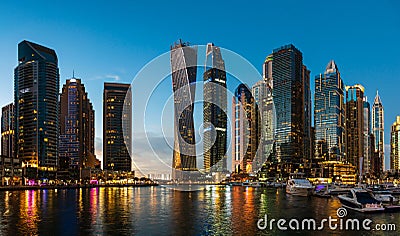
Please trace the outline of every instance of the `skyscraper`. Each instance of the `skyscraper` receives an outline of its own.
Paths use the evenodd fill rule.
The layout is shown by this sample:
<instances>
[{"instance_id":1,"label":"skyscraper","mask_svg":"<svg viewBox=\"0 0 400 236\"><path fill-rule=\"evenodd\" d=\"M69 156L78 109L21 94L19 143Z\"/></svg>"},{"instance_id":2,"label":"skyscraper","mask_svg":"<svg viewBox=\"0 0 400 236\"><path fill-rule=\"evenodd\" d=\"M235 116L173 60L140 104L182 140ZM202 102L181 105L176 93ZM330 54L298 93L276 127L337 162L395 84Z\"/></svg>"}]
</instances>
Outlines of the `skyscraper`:
<instances>
[{"instance_id":1,"label":"skyscraper","mask_svg":"<svg viewBox=\"0 0 400 236\"><path fill-rule=\"evenodd\" d=\"M21 177L21 167L19 159L16 158L14 153L15 149L14 147L15 141L14 131L15 129L15 119L14 121L15 108L13 103L10 103L2 108L1 125L1 146L0 169L0 179L2 184L8 183L9 184L16 181L19 182L19 177Z\"/></svg>"},{"instance_id":2,"label":"skyscraper","mask_svg":"<svg viewBox=\"0 0 400 236\"><path fill-rule=\"evenodd\" d=\"M267 161L273 162L272 157L273 146L274 140L274 132L275 112L272 95L272 88L273 84L272 79L272 55L269 55L264 62L263 67L263 79L255 83L252 88L252 94L256 103L257 103L260 117L258 127L259 125L259 131L261 138L256 156L255 163L253 160L253 171L256 171L261 168L263 164Z\"/></svg>"},{"instance_id":3,"label":"skyscraper","mask_svg":"<svg viewBox=\"0 0 400 236\"><path fill-rule=\"evenodd\" d=\"M312 113L311 115L312 109L311 97L310 76L310 72L304 64L302 67L302 73L303 93L304 115L303 122L304 126L303 141L304 144L303 149L304 157L303 162L308 168L311 161L311 157L314 156L312 152L312 145L313 145L311 141L311 133Z\"/></svg>"},{"instance_id":4,"label":"skyscraper","mask_svg":"<svg viewBox=\"0 0 400 236\"><path fill-rule=\"evenodd\" d=\"M11 158L15 157L14 152L14 131L15 127L14 122L14 110L15 108L13 103L11 103L1 108L3 109L2 110L1 123L1 154L9 158Z\"/></svg>"},{"instance_id":5,"label":"skyscraper","mask_svg":"<svg viewBox=\"0 0 400 236\"><path fill-rule=\"evenodd\" d=\"M356 167L357 172L360 171L360 166L359 162L364 153L364 145L363 130L364 124L363 111L363 107L364 87L358 84L353 86L346 86L346 160L351 164Z\"/></svg>"},{"instance_id":6,"label":"skyscraper","mask_svg":"<svg viewBox=\"0 0 400 236\"><path fill-rule=\"evenodd\" d=\"M81 83L81 79L73 78L67 80L62 89L62 92L60 96L60 129L59 152L59 170L69 170L73 178L78 178L82 169L89 166L86 165L91 156L94 156L95 151L94 142L95 131L94 124L94 112L92 104L89 99L84 84Z\"/></svg>"},{"instance_id":7,"label":"skyscraper","mask_svg":"<svg viewBox=\"0 0 400 236\"><path fill-rule=\"evenodd\" d=\"M264 101L261 102L262 99L255 98L260 101L258 107L260 111L262 117L261 122L262 122L261 129L261 135L264 131L263 146L263 155L266 155L265 159L266 158L270 157L273 152L273 147L275 134L276 120L275 112L275 108L273 100L273 83L272 72L273 56L271 53L265 60L263 66L263 77L264 83L267 87L262 96Z\"/></svg>"},{"instance_id":8,"label":"skyscraper","mask_svg":"<svg viewBox=\"0 0 400 236\"><path fill-rule=\"evenodd\" d=\"M380 167L380 171L381 173L384 169L384 109L379 95L377 90L377 92L372 108L372 131L374 135L375 139L375 151L379 153L379 158L381 163Z\"/></svg>"},{"instance_id":9,"label":"skyscraper","mask_svg":"<svg viewBox=\"0 0 400 236\"><path fill-rule=\"evenodd\" d=\"M59 73L57 56L54 50L28 41L22 41L18 46L18 65L15 69L14 76L15 131L15 156L20 159L24 168L24 176L30 179L38 179L36 178L49 179L54 178L58 164L57 160L58 154L58 117Z\"/></svg>"},{"instance_id":10,"label":"skyscraper","mask_svg":"<svg viewBox=\"0 0 400 236\"><path fill-rule=\"evenodd\" d=\"M188 43L183 43L181 40L179 43L175 43L171 48L170 55L171 59L172 81L174 96L174 146L172 166L172 179L186 179L185 171L197 171L196 158L194 120L193 116L195 96L197 67L197 48L188 46Z\"/></svg>"},{"instance_id":11,"label":"skyscraper","mask_svg":"<svg viewBox=\"0 0 400 236\"><path fill-rule=\"evenodd\" d=\"M363 154L364 160L363 173L369 173L371 168L371 160L372 156L371 149L371 117L370 104L367 100L367 97L364 97L363 100L363 139L364 145Z\"/></svg>"},{"instance_id":12,"label":"skyscraper","mask_svg":"<svg viewBox=\"0 0 400 236\"><path fill-rule=\"evenodd\" d=\"M233 123L232 132L232 171L235 173L249 173L253 171L253 161L257 152L261 136L259 130L259 112L255 101L249 88L245 84L241 84L236 88L235 95L232 100L232 119Z\"/></svg>"},{"instance_id":13,"label":"skyscraper","mask_svg":"<svg viewBox=\"0 0 400 236\"><path fill-rule=\"evenodd\" d=\"M393 170L400 170L400 116L397 116L395 121L391 127L390 153L390 169Z\"/></svg>"},{"instance_id":14,"label":"skyscraper","mask_svg":"<svg viewBox=\"0 0 400 236\"><path fill-rule=\"evenodd\" d=\"M103 158L104 164L103 168L106 170L119 171L131 171L132 167L131 166L132 160L130 154L132 147L132 96L131 89L129 84L115 83L104 83L103 106Z\"/></svg>"},{"instance_id":15,"label":"skyscraper","mask_svg":"<svg viewBox=\"0 0 400 236\"><path fill-rule=\"evenodd\" d=\"M204 167L206 171L222 171L227 170L226 155L227 145L227 104L226 81L226 75L224 62L219 48L214 46L213 44L207 44L206 58L205 71L203 75L204 82L203 89L204 96L203 97L204 101L203 105L204 133Z\"/></svg>"},{"instance_id":16,"label":"skyscraper","mask_svg":"<svg viewBox=\"0 0 400 236\"><path fill-rule=\"evenodd\" d=\"M286 173L289 173L302 168L307 159L309 159L308 153L304 153L307 146L311 139L307 136L311 133L308 119L310 106L308 97L310 96L309 91L305 91L309 86L309 82L305 81L310 76L304 73L309 73L303 66L303 62L302 53L292 45L287 45L280 48L273 50L272 70L273 88L273 100L275 105L276 115L276 128L275 133L277 161L281 164L281 170Z\"/></svg>"},{"instance_id":17,"label":"skyscraper","mask_svg":"<svg viewBox=\"0 0 400 236\"><path fill-rule=\"evenodd\" d=\"M326 160L341 160L345 152L345 119L344 96L344 84L337 66L335 62L331 60L326 67L325 72L315 77L315 105L314 113L315 135L315 149L317 152L317 158L321 158L325 157Z\"/></svg>"}]
</instances>

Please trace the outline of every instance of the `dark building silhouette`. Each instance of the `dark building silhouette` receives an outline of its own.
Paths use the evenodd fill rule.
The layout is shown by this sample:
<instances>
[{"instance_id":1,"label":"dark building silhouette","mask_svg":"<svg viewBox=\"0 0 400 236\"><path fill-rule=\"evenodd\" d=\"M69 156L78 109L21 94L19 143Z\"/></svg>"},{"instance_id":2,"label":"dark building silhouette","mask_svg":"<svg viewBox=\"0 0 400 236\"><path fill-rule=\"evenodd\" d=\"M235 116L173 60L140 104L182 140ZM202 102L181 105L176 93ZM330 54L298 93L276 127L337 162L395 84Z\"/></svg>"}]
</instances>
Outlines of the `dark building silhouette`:
<instances>
[{"instance_id":1,"label":"dark building silhouette","mask_svg":"<svg viewBox=\"0 0 400 236\"><path fill-rule=\"evenodd\" d=\"M197 171L196 158L194 120L193 116L194 110L195 91L196 87L197 61L197 48L191 47L186 43L180 42L173 45L170 52L171 61L172 81L174 96L174 146L172 166L172 179L187 179L185 171Z\"/></svg>"},{"instance_id":2,"label":"dark building silhouette","mask_svg":"<svg viewBox=\"0 0 400 236\"><path fill-rule=\"evenodd\" d=\"M204 96L203 97L204 101L203 105L204 129L204 167L206 171L227 171L226 155L227 145L227 104L226 81L226 75L224 62L219 48L214 46L213 44L207 44L205 73L203 75L204 82L203 89Z\"/></svg>"},{"instance_id":3,"label":"dark building silhouette","mask_svg":"<svg viewBox=\"0 0 400 236\"><path fill-rule=\"evenodd\" d=\"M18 46L18 65L15 69L14 76L15 131L15 156L20 159L24 168L24 176L30 179L54 179L58 164L58 114L59 76L58 61L57 56L54 50L28 41L22 41Z\"/></svg>"},{"instance_id":4,"label":"dark building silhouette","mask_svg":"<svg viewBox=\"0 0 400 236\"><path fill-rule=\"evenodd\" d=\"M129 84L115 83L104 83L103 106L103 156L104 164L103 168L106 170L121 171L131 171L131 167L132 159L131 161L130 151L132 147L132 96L131 89Z\"/></svg>"},{"instance_id":5,"label":"dark building silhouette","mask_svg":"<svg viewBox=\"0 0 400 236\"><path fill-rule=\"evenodd\" d=\"M1 154L10 158L15 156L14 153L14 131L15 127L14 122L14 118L15 108L13 103L12 103L2 107L1 126Z\"/></svg>"},{"instance_id":6,"label":"dark building silhouette","mask_svg":"<svg viewBox=\"0 0 400 236\"><path fill-rule=\"evenodd\" d=\"M287 45L274 50L273 49L272 58L273 101L275 105L276 115L275 143L276 147L276 160L279 164L282 172L289 173L297 170L301 171L311 158L311 96L309 82L309 71L303 64L303 60L302 53L292 45Z\"/></svg>"},{"instance_id":7,"label":"dark building silhouette","mask_svg":"<svg viewBox=\"0 0 400 236\"><path fill-rule=\"evenodd\" d=\"M15 137L14 133L15 127L15 121L14 117L15 111L14 103L10 103L2 108L1 125L1 147L0 170L0 181L2 185L10 184L14 183L18 183L22 174L21 165L20 161L16 158L14 153L15 149L14 147L15 141Z\"/></svg>"},{"instance_id":8,"label":"dark building silhouette","mask_svg":"<svg viewBox=\"0 0 400 236\"><path fill-rule=\"evenodd\" d=\"M359 162L364 153L364 145L363 130L364 124L363 107L364 87L358 84L353 86L346 86L346 161L356 167L356 171L359 172L361 167Z\"/></svg>"}]
</instances>

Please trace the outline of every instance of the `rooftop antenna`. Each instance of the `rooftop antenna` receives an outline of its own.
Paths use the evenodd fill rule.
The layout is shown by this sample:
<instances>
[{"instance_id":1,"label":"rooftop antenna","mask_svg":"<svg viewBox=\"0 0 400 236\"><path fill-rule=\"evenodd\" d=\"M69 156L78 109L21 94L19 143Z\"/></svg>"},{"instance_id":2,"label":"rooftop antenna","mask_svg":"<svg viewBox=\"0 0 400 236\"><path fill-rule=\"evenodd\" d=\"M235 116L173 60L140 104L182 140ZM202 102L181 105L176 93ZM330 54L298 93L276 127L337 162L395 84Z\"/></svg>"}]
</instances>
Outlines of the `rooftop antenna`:
<instances>
[{"instance_id":1,"label":"rooftop antenna","mask_svg":"<svg viewBox=\"0 0 400 236\"><path fill-rule=\"evenodd\" d=\"M74 73L74 69L73 72L73 78L75 78Z\"/></svg>"}]
</instances>

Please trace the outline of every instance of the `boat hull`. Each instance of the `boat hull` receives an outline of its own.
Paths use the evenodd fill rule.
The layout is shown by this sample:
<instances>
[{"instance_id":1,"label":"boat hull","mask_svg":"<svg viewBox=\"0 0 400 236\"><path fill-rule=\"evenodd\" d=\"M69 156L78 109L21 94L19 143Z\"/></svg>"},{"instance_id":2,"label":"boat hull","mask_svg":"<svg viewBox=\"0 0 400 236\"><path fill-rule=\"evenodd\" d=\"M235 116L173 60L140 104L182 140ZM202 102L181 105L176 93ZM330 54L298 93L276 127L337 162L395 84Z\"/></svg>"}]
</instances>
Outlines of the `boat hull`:
<instances>
[{"instance_id":1,"label":"boat hull","mask_svg":"<svg viewBox=\"0 0 400 236\"><path fill-rule=\"evenodd\" d=\"M356 211L364 213L368 213L381 212L385 211L385 208L383 207L366 208L354 208L349 206L343 205L342 205L343 207Z\"/></svg>"},{"instance_id":2,"label":"boat hull","mask_svg":"<svg viewBox=\"0 0 400 236\"><path fill-rule=\"evenodd\" d=\"M286 193L289 194L296 196L304 196L306 197L311 195L313 189L311 188L292 187L286 187Z\"/></svg>"},{"instance_id":3,"label":"boat hull","mask_svg":"<svg viewBox=\"0 0 400 236\"><path fill-rule=\"evenodd\" d=\"M375 207L364 207L360 204L353 201L347 199L347 198L339 196L340 197L338 197L343 207L356 211L365 213L369 212L370 213L377 212L381 212L385 211L385 208L379 205L378 205Z\"/></svg>"}]
</instances>

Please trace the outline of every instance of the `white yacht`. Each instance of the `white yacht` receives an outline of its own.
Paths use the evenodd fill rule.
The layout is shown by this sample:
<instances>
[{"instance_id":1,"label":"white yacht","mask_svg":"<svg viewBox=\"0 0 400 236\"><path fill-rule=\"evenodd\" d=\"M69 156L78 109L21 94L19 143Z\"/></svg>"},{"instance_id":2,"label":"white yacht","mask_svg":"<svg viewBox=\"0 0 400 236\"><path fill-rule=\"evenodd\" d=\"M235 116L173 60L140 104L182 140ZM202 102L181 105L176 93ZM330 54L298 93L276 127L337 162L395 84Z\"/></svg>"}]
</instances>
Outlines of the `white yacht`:
<instances>
[{"instance_id":1,"label":"white yacht","mask_svg":"<svg viewBox=\"0 0 400 236\"><path fill-rule=\"evenodd\" d=\"M310 182L310 181L305 178L303 173L298 173L294 174L290 174L290 176L287 182L286 189L286 193L298 196L310 196L312 193L314 188Z\"/></svg>"}]
</instances>

